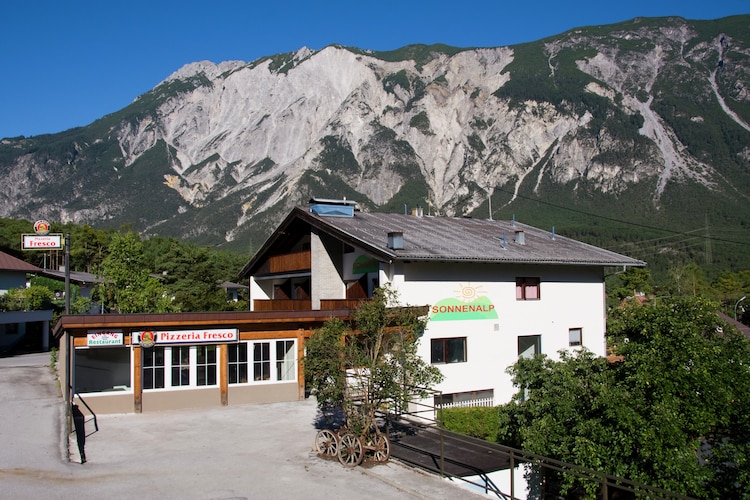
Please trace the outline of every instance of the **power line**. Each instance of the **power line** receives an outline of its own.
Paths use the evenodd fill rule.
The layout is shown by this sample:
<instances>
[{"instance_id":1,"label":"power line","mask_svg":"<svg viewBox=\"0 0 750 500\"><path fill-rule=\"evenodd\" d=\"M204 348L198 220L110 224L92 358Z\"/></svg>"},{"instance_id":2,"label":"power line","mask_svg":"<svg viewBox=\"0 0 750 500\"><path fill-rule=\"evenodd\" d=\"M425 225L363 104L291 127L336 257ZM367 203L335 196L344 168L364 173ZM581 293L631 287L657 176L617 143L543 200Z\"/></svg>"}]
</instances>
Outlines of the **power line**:
<instances>
[{"instance_id":1,"label":"power line","mask_svg":"<svg viewBox=\"0 0 750 500\"><path fill-rule=\"evenodd\" d=\"M554 204L535 198L529 197L502 189L496 188L497 191L519 198L525 199L529 201L540 203L557 209L561 209L587 216L631 226L669 233L675 235L688 236L693 232L706 229L705 227L700 229L686 232L652 226L635 222L628 221L591 213L581 210ZM743 242L709 236L708 233L705 237L707 241L712 241L735 244L742 245L748 245L747 241Z\"/></svg>"}]
</instances>

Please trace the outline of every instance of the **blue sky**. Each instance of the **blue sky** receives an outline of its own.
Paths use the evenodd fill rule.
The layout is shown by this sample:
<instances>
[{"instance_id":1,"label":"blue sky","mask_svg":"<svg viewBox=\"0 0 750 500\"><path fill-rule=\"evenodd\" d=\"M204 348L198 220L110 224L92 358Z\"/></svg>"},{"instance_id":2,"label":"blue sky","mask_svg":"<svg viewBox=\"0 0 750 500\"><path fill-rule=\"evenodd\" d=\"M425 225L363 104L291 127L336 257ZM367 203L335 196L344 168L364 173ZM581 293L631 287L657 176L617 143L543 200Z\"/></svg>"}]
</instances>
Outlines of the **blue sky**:
<instances>
[{"instance_id":1,"label":"blue sky","mask_svg":"<svg viewBox=\"0 0 750 500\"><path fill-rule=\"evenodd\" d=\"M94 1L28 0L4 3L0 10L0 138L55 133L86 124L124 107L185 64L202 60L217 62L232 60L251 61L263 56L294 51L305 45L316 50L335 43L364 49L391 50L414 43L443 43L459 47L494 47L533 41L577 27L615 23L638 17L680 16L689 19L716 19L731 15L750 13L748 0L698 1L694 0L562 1L510 1L498 0L452 1L436 0L322 1L267 1L215 0L211 2L188 0L100 0Z\"/></svg>"}]
</instances>

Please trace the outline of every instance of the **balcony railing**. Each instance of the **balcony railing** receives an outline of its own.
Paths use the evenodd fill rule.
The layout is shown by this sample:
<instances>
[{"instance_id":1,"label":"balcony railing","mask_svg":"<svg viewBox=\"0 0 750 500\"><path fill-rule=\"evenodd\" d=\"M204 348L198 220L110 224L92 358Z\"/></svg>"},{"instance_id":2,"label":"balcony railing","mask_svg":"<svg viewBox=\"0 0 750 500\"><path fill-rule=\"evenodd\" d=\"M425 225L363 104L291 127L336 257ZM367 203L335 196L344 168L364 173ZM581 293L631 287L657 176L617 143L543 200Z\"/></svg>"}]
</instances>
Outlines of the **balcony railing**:
<instances>
[{"instance_id":1,"label":"balcony railing","mask_svg":"<svg viewBox=\"0 0 750 500\"><path fill-rule=\"evenodd\" d=\"M269 274L299 271L310 270L311 266L311 251L308 250L280 255L270 256L260 268L257 274Z\"/></svg>"},{"instance_id":2,"label":"balcony railing","mask_svg":"<svg viewBox=\"0 0 750 500\"><path fill-rule=\"evenodd\" d=\"M290 311L311 310L312 306L310 300L278 299L257 299L253 301L253 307L255 311ZM360 303L368 299L321 299L320 304L320 310L352 309L356 309Z\"/></svg>"},{"instance_id":3,"label":"balcony railing","mask_svg":"<svg viewBox=\"0 0 750 500\"><path fill-rule=\"evenodd\" d=\"M354 309L358 308L360 304L364 301L370 299L320 299L320 309L323 310L348 309Z\"/></svg>"},{"instance_id":4,"label":"balcony railing","mask_svg":"<svg viewBox=\"0 0 750 500\"><path fill-rule=\"evenodd\" d=\"M253 307L255 311L294 311L311 310L311 301L309 300L274 299L266 300L257 299L253 301Z\"/></svg>"}]
</instances>

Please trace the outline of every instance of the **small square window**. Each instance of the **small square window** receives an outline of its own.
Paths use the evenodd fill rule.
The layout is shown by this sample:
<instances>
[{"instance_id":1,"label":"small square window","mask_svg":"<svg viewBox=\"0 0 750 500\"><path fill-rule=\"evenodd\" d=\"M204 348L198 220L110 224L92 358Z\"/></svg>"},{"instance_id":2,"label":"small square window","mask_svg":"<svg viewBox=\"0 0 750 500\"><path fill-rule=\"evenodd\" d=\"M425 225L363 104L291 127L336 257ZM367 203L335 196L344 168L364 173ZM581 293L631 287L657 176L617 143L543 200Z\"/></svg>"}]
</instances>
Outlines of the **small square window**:
<instances>
[{"instance_id":1,"label":"small square window","mask_svg":"<svg viewBox=\"0 0 750 500\"><path fill-rule=\"evenodd\" d=\"M516 280L516 300L540 300L540 278L530 277L518 277Z\"/></svg>"},{"instance_id":2,"label":"small square window","mask_svg":"<svg viewBox=\"0 0 750 500\"><path fill-rule=\"evenodd\" d=\"M570 328L569 331L569 346L582 346L582 328Z\"/></svg>"}]
</instances>

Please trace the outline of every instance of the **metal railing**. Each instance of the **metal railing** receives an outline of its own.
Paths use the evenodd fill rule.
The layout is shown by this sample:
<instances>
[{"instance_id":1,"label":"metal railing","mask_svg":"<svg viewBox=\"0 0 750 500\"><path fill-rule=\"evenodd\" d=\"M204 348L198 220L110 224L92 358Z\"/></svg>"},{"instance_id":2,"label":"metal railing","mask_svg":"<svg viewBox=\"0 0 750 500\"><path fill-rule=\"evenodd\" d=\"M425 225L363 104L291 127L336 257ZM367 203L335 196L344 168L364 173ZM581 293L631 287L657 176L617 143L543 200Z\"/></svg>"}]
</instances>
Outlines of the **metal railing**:
<instances>
[{"instance_id":1,"label":"metal railing","mask_svg":"<svg viewBox=\"0 0 750 500\"><path fill-rule=\"evenodd\" d=\"M93 417L83 422L88 422L93 420L95 431L90 434L86 434L87 437L94 433L99 431L97 416L96 415L91 408L81 396L79 392L75 392L75 396L84 406L88 412L91 416Z\"/></svg>"},{"instance_id":2,"label":"metal railing","mask_svg":"<svg viewBox=\"0 0 750 500\"><path fill-rule=\"evenodd\" d=\"M540 491L549 487L549 477L556 475L565 475L574 477L576 486L597 485L598 491L596 498L607 500L615 498L643 498L695 500L687 496L608 474L595 470L506 446L488 442L481 444L489 454L499 454L508 459L510 492L502 492L487 475L485 471L478 470L476 476L483 480L481 484L464 477L452 476L446 472L446 463L458 463L451 457L445 455L445 436L450 434L452 440L461 440L460 435L445 430L439 416L440 409L426 403L424 395L429 393L432 397L441 396L440 392L414 387L412 393L421 395L420 399L410 400L406 409L401 405L384 409L384 417L392 429L395 421L401 426L410 426L417 433L421 427L439 433L439 449L433 457L438 471L442 476L460 480L492 493L503 499L520 500L516 493L514 471L519 465L526 464L531 472L537 472L538 484L523 483L536 493L540 493L541 498L553 493ZM476 439L465 436L466 445L478 446ZM569 494L566 498L578 498Z\"/></svg>"}]
</instances>

